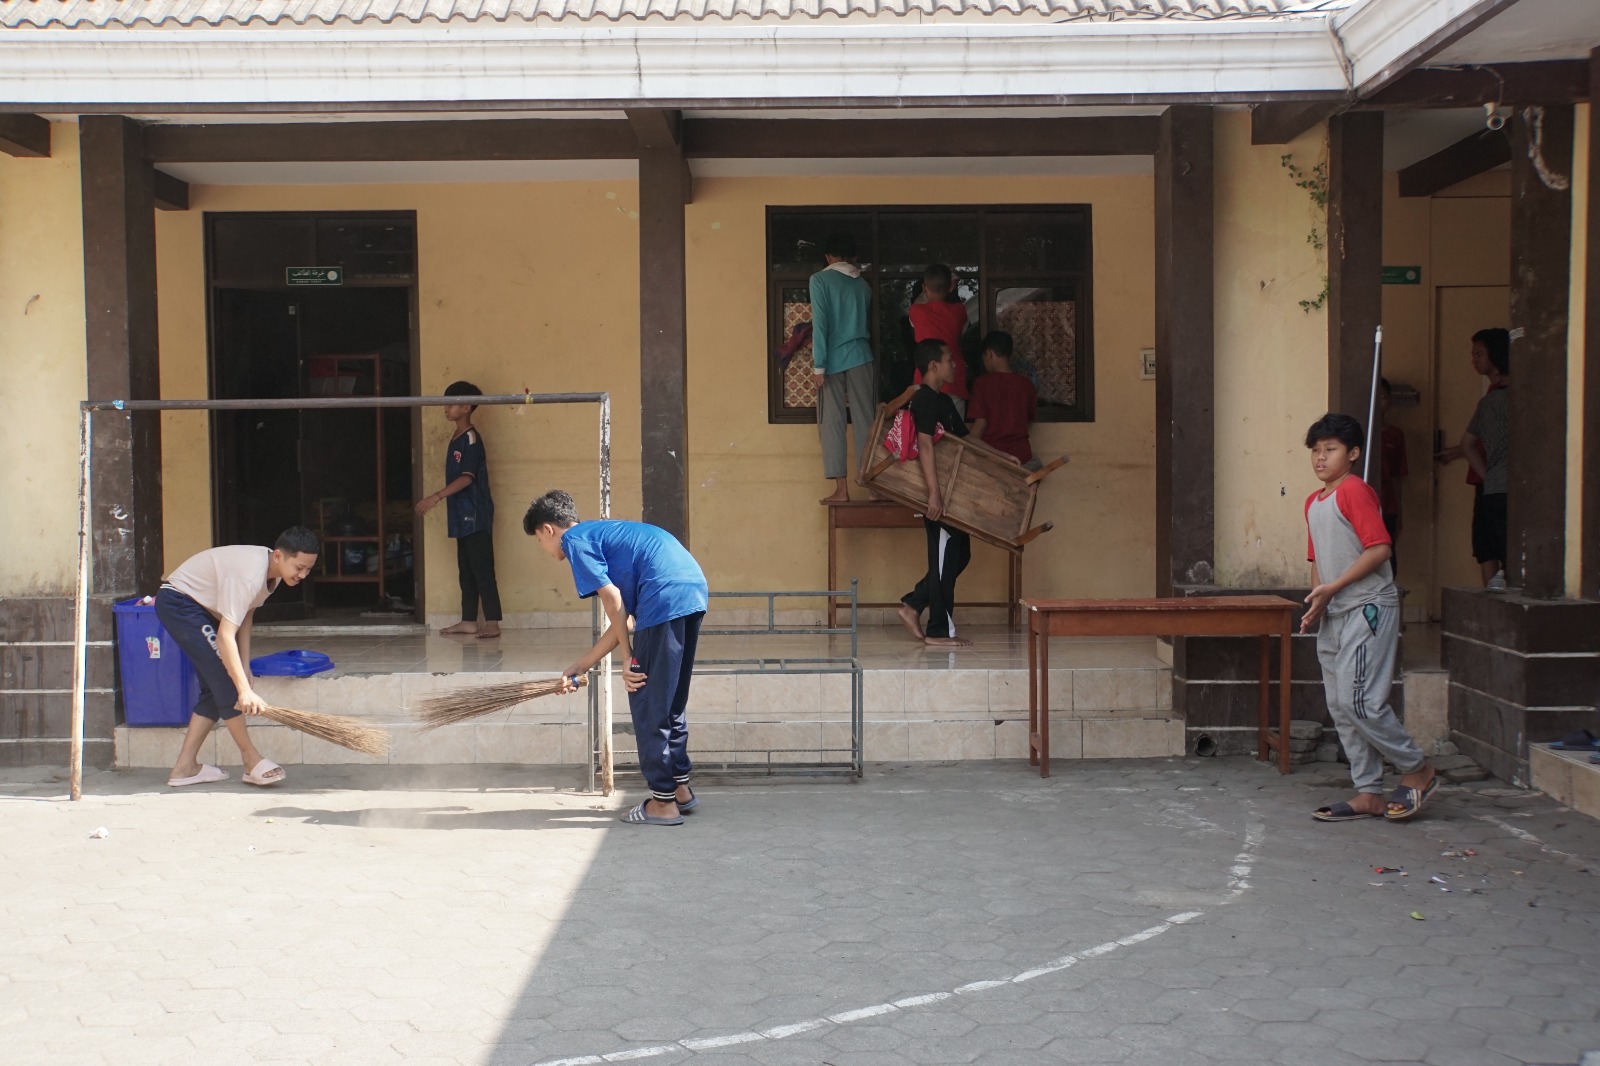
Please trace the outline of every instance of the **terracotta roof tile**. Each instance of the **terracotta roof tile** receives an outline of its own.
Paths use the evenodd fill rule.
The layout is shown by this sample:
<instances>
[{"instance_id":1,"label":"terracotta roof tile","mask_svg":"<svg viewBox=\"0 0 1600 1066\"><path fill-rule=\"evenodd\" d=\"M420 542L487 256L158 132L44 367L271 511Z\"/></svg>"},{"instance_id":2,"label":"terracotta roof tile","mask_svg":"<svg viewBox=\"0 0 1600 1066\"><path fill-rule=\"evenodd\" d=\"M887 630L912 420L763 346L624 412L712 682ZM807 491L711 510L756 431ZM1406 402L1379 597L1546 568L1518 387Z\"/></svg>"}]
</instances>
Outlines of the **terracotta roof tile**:
<instances>
[{"instance_id":1,"label":"terracotta roof tile","mask_svg":"<svg viewBox=\"0 0 1600 1066\"><path fill-rule=\"evenodd\" d=\"M1353 0L0 0L0 28L163 28L353 23L378 24L437 22L616 21L647 18L674 21L789 19L833 17L864 18L909 16L1031 16L1056 20L1170 19L1207 20L1324 13L1348 7Z\"/></svg>"}]
</instances>

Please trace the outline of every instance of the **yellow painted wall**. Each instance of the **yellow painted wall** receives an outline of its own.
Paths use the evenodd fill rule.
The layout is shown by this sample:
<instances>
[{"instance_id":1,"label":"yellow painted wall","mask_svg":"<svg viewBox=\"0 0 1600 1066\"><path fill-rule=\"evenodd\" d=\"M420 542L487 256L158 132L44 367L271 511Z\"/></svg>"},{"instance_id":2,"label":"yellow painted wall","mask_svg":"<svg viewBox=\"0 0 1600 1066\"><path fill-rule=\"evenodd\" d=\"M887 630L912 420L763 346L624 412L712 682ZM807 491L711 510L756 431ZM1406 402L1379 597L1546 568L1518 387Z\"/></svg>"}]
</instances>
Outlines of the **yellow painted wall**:
<instances>
[{"instance_id":1,"label":"yellow painted wall","mask_svg":"<svg viewBox=\"0 0 1600 1066\"><path fill-rule=\"evenodd\" d=\"M1138 379L1138 350L1153 342L1151 178L1134 178L701 180L688 215L691 541L715 588L821 588L825 574L825 512L814 502L824 493L816 428L766 423L765 208L767 204L1085 202L1094 205L1097 423L1037 427L1034 448L1046 455L1068 450L1073 461L1045 485L1036 517L1058 525L1029 551L1025 579L1029 594L1136 595L1150 592L1153 572L1153 384ZM205 211L408 209L418 214L422 390L437 391L455 377L469 377L488 391L612 391L616 516L639 515L636 187L625 182L524 185L195 188L189 213L161 216L159 230L164 389L167 395L200 395L206 386L201 217ZM574 608L568 577L541 557L518 525L527 499L548 486L569 486L592 515L595 443L593 409L492 410L479 418L490 446L497 503L496 542L502 593L509 619ZM164 437L168 565L210 542L205 418L168 415ZM897 598L915 579L924 548L914 532L850 533L841 573L861 576L866 598ZM454 558L439 513L426 526L429 616L452 611L456 597ZM1003 599L1002 555L981 546L961 590L966 599ZM430 485L437 480L449 428L437 413L425 415L423 464Z\"/></svg>"},{"instance_id":2,"label":"yellow painted wall","mask_svg":"<svg viewBox=\"0 0 1600 1066\"><path fill-rule=\"evenodd\" d=\"M831 488L822 478L818 433L813 425L768 425L766 404L767 326L765 207L828 204L1089 203L1093 222L1096 422L1035 425L1031 440L1036 454L1072 458L1042 485L1035 519L1056 523L1025 553L1024 594L1039 596L1149 596L1154 584L1154 386L1138 377L1140 349L1153 344L1153 179L1148 176L1062 177L1004 179L950 178L913 180L884 178L698 179L687 216L689 293L691 541L714 586L725 589L818 589L826 575L826 512L815 502ZM867 601L898 599L925 569L925 542L916 530L841 533L841 583L857 575ZM1004 599L1002 553L980 544L958 590L958 601Z\"/></svg>"},{"instance_id":3,"label":"yellow painted wall","mask_svg":"<svg viewBox=\"0 0 1600 1066\"><path fill-rule=\"evenodd\" d=\"M202 396L207 386L203 256L203 213L239 211L413 210L418 214L421 392L437 394L453 379L468 378L490 393L610 390L613 398L614 515L638 518L640 500L637 347L637 222L626 213L637 204L633 183L586 183L300 187L193 187L189 212L160 214L158 225L163 387L165 396ZM567 487L590 515L597 504L598 415L596 407L482 408L476 419L488 442L496 504L495 539L502 596L508 617L577 607L569 576L544 556L519 527L527 501L551 486ZM163 439L167 566L211 544L209 449L205 415L165 415ZM424 522L429 614L449 613L460 605L453 544L446 538L444 511L438 507ZM428 491L442 487L444 451L451 429L435 409L423 415L422 471Z\"/></svg>"},{"instance_id":4,"label":"yellow painted wall","mask_svg":"<svg viewBox=\"0 0 1600 1066\"><path fill-rule=\"evenodd\" d=\"M1216 577L1221 586L1268 587L1297 586L1307 581L1303 500L1317 486L1303 443L1305 428L1325 412L1327 400L1327 351L1326 310L1303 312L1298 301L1315 298L1324 283L1324 257L1306 241L1313 226L1325 231L1323 216L1305 191L1296 187L1279 160L1287 152L1304 171L1326 158L1325 134L1320 127L1285 146L1251 146L1248 112L1218 112L1215 131L1216 422Z\"/></svg>"},{"instance_id":5,"label":"yellow painted wall","mask_svg":"<svg viewBox=\"0 0 1600 1066\"><path fill-rule=\"evenodd\" d=\"M0 485L0 596L61 595L74 588L77 563L78 402L85 398L86 382L81 197L75 125L53 124L51 157L43 159L0 157L0 372L0 454L6 455Z\"/></svg>"}]
</instances>

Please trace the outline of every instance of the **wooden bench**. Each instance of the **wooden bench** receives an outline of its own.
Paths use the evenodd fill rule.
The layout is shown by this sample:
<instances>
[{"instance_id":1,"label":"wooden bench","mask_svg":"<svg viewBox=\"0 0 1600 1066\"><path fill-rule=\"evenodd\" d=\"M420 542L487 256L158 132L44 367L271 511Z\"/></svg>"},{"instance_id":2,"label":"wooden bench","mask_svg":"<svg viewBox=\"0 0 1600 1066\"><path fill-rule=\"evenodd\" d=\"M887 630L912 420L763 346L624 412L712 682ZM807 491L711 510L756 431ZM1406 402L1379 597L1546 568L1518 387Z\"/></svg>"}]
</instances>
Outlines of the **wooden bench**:
<instances>
[{"instance_id":1,"label":"wooden bench","mask_svg":"<svg viewBox=\"0 0 1600 1066\"><path fill-rule=\"evenodd\" d=\"M922 518L902 504L890 501L852 501L828 504L827 589L838 589L838 531L842 529L865 529L924 528ZM1003 601L960 601L957 607L1007 607L1007 624L1016 629L1020 619L1021 583L1021 552L1007 551L1007 593ZM828 605L828 628L836 628L839 600L830 599ZM857 606L867 608L899 607L899 601L891 602L861 602ZM925 558L926 552L919 547L917 558Z\"/></svg>"},{"instance_id":2,"label":"wooden bench","mask_svg":"<svg viewBox=\"0 0 1600 1066\"><path fill-rule=\"evenodd\" d=\"M1029 705L1029 764L1040 766L1040 777L1049 777L1049 638L1053 636L1103 637L1114 636L1259 636L1260 664L1258 679L1258 759L1267 760L1270 747L1278 748L1280 773L1290 773L1288 738L1290 719L1291 639L1296 602L1277 596L1256 596L1104 600L1032 599L1023 601L1028 617ZM1279 690L1277 726L1270 725L1270 638L1279 639Z\"/></svg>"}]
</instances>

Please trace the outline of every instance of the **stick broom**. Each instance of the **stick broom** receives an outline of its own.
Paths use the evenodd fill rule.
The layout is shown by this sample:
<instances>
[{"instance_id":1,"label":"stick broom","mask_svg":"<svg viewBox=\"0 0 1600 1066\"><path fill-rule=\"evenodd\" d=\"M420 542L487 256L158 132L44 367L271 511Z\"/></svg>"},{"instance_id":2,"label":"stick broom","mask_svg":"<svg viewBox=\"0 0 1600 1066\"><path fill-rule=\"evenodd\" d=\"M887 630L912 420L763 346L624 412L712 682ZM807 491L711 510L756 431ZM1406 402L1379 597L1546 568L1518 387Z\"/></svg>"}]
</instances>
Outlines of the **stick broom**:
<instances>
[{"instance_id":1,"label":"stick broom","mask_svg":"<svg viewBox=\"0 0 1600 1066\"><path fill-rule=\"evenodd\" d=\"M278 707L269 705L262 714L267 718L301 732L356 752L377 757L387 755L389 748L389 737L385 731L365 725L354 718Z\"/></svg>"},{"instance_id":2,"label":"stick broom","mask_svg":"<svg viewBox=\"0 0 1600 1066\"><path fill-rule=\"evenodd\" d=\"M427 732L442 726L463 722L510 708L533 699L560 693L568 681L580 688L588 683L587 675L574 678L551 678L542 680L509 682L444 693L421 701L416 715L422 723L422 732Z\"/></svg>"}]
</instances>

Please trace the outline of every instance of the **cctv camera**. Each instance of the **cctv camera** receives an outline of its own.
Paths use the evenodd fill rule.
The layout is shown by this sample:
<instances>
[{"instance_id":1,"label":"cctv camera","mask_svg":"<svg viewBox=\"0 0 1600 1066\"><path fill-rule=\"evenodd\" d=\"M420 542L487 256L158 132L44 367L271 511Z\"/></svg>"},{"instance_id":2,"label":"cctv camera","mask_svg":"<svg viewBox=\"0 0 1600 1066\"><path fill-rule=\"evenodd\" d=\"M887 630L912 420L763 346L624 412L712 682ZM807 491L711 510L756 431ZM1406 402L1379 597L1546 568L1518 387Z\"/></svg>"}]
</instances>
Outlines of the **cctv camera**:
<instances>
[{"instance_id":1,"label":"cctv camera","mask_svg":"<svg viewBox=\"0 0 1600 1066\"><path fill-rule=\"evenodd\" d=\"M1486 129L1493 131L1499 131L1506 125L1507 115L1493 102L1483 104L1486 117Z\"/></svg>"}]
</instances>

